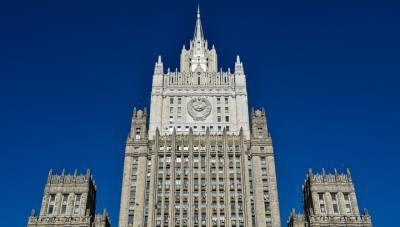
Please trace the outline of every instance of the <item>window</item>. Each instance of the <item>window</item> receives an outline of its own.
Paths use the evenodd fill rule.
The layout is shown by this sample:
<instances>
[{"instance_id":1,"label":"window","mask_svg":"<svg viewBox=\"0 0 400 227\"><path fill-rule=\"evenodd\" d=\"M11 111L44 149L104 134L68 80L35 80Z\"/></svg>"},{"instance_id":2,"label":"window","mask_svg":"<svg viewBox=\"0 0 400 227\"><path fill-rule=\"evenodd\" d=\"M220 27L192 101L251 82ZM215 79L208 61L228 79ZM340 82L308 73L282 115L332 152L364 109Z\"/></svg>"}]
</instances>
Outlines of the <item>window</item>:
<instances>
[{"instance_id":1,"label":"window","mask_svg":"<svg viewBox=\"0 0 400 227\"><path fill-rule=\"evenodd\" d=\"M225 116L225 122L229 122L229 116Z\"/></svg>"},{"instance_id":2,"label":"window","mask_svg":"<svg viewBox=\"0 0 400 227\"><path fill-rule=\"evenodd\" d=\"M63 194L62 197L62 199L60 211L61 214L65 214L66 212L68 200L68 194Z\"/></svg>"},{"instance_id":3,"label":"window","mask_svg":"<svg viewBox=\"0 0 400 227\"><path fill-rule=\"evenodd\" d=\"M229 108L227 107L225 107L225 113L229 113Z\"/></svg>"},{"instance_id":4,"label":"window","mask_svg":"<svg viewBox=\"0 0 400 227\"><path fill-rule=\"evenodd\" d=\"M220 104L220 98L218 96L217 100L217 104Z\"/></svg>"},{"instance_id":5,"label":"window","mask_svg":"<svg viewBox=\"0 0 400 227\"><path fill-rule=\"evenodd\" d=\"M218 131L221 131L222 130L221 126L218 126Z\"/></svg>"},{"instance_id":6,"label":"window","mask_svg":"<svg viewBox=\"0 0 400 227\"><path fill-rule=\"evenodd\" d=\"M225 100L225 104L228 104L228 98L226 96Z\"/></svg>"},{"instance_id":7,"label":"window","mask_svg":"<svg viewBox=\"0 0 400 227\"><path fill-rule=\"evenodd\" d=\"M170 113L173 113L174 109L173 107L170 107Z\"/></svg>"},{"instance_id":8,"label":"window","mask_svg":"<svg viewBox=\"0 0 400 227\"><path fill-rule=\"evenodd\" d=\"M339 212L338 206L337 195L336 193L331 193L332 207L332 211L333 209L334 214L338 214Z\"/></svg>"},{"instance_id":9,"label":"window","mask_svg":"<svg viewBox=\"0 0 400 227\"><path fill-rule=\"evenodd\" d=\"M217 122L221 122L221 116L217 116Z\"/></svg>"},{"instance_id":10,"label":"window","mask_svg":"<svg viewBox=\"0 0 400 227\"><path fill-rule=\"evenodd\" d=\"M349 193L344 193L343 196L344 196L345 204L345 209L347 214L351 214L352 213L352 209L351 206Z\"/></svg>"},{"instance_id":11,"label":"window","mask_svg":"<svg viewBox=\"0 0 400 227\"><path fill-rule=\"evenodd\" d=\"M221 113L221 107L217 107L217 113Z\"/></svg>"},{"instance_id":12,"label":"window","mask_svg":"<svg viewBox=\"0 0 400 227\"><path fill-rule=\"evenodd\" d=\"M263 138L263 129L262 128L258 128L258 138Z\"/></svg>"},{"instance_id":13,"label":"window","mask_svg":"<svg viewBox=\"0 0 400 227\"><path fill-rule=\"evenodd\" d=\"M179 97L178 98L178 104L181 104L182 99Z\"/></svg>"},{"instance_id":14,"label":"window","mask_svg":"<svg viewBox=\"0 0 400 227\"><path fill-rule=\"evenodd\" d=\"M74 214L79 214L80 212L81 195L82 194L77 194L75 195L74 210Z\"/></svg>"},{"instance_id":15,"label":"window","mask_svg":"<svg viewBox=\"0 0 400 227\"><path fill-rule=\"evenodd\" d=\"M226 131L229 131L229 126L224 127L226 128Z\"/></svg>"},{"instance_id":16,"label":"window","mask_svg":"<svg viewBox=\"0 0 400 227\"><path fill-rule=\"evenodd\" d=\"M173 123L173 116L169 116L169 119L170 123Z\"/></svg>"},{"instance_id":17,"label":"window","mask_svg":"<svg viewBox=\"0 0 400 227\"><path fill-rule=\"evenodd\" d=\"M322 193L318 193L319 202L320 206L320 212L324 214L325 213L326 213L325 205L325 201L324 194Z\"/></svg>"},{"instance_id":18,"label":"window","mask_svg":"<svg viewBox=\"0 0 400 227\"><path fill-rule=\"evenodd\" d=\"M267 161L266 163L266 158L265 157L261 157L261 163L262 165L266 165ZM261 149L261 148L265 148L264 147L260 147L260 151L261 150L262 151L265 149Z\"/></svg>"},{"instance_id":19,"label":"window","mask_svg":"<svg viewBox=\"0 0 400 227\"><path fill-rule=\"evenodd\" d=\"M338 204L334 204L332 205L334 214L338 214L339 212L338 208Z\"/></svg>"},{"instance_id":20,"label":"window","mask_svg":"<svg viewBox=\"0 0 400 227\"><path fill-rule=\"evenodd\" d=\"M265 207L265 211L268 211L266 212L270 211L270 206L269 202L266 202L264 203Z\"/></svg>"},{"instance_id":21,"label":"window","mask_svg":"<svg viewBox=\"0 0 400 227\"><path fill-rule=\"evenodd\" d=\"M174 98L171 97L170 100L170 104L173 104L174 102Z\"/></svg>"},{"instance_id":22,"label":"window","mask_svg":"<svg viewBox=\"0 0 400 227\"><path fill-rule=\"evenodd\" d=\"M321 213L325 213L327 211L325 209L325 205L324 204L320 204L320 211Z\"/></svg>"},{"instance_id":23,"label":"window","mask_svg":"<svg viewBox=\"0 0 400 227\"><path fill-rule=\"evenodd\" d=\"M135 139L140 139L140 128L136 128Z\"/></svg>"},{"instance_id":24,"label":"window","mask_svg":"<svg viewBox=\"0 0 400 227\"><path fill-rule=\"evenodd\" d=\"M55 201L55 196L57 195L53 194L50 194L48 202L47 214L53 214Z\"/></svg>"},{"instance_id":25,"label":"window","mask_svg":"<svg viewBox=\"0 0 400 227\"><path fill-rule=\"evenodd\" d=\"M129 215L128 218L128 224L133 224L134 220L134 216L133 215Z\"/></svg>"},{"instance_id":26,"label":"window","mask_svg":"<svg viewBox=\"0 0 400 227\"><path fill-rule=\"evenodd\" d=\"M181 113L181 107L178 107L177 109L177 113Z\"/></svg>"},{"instance_id":27,"label":"window","mask_svg":"<svg viewBox=\"0 0 400 227\"><path fill-rule=\"evenodd\" d=\"M265 175L263 176L267 175L267 169L265 168L260 169L262 170L262 175Z\"/></svg>"}]
</instances>

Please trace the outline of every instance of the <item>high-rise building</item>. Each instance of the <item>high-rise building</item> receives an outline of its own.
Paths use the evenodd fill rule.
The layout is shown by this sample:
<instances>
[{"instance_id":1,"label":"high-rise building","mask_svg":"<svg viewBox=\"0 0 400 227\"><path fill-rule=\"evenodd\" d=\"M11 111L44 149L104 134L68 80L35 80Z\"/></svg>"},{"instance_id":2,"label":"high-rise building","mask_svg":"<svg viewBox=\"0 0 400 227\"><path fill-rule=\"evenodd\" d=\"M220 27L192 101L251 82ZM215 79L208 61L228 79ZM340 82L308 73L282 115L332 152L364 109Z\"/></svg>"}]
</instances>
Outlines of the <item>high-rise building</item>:
<instances>
[{"instance_id":1,"label":"high-rise building","mask_svg":"<svg viewBox=\"0 0 400 227\"><path fill-rule=\"evenodd\" d=\"M77 171L72 175L66 175L64 170L61 175L54 174L52 170L50 170L45 188L39 215L35 215L35 210L33 209L27 225L29 227L111 227L108 215L106 211L101 214L95 214L96 210L96 187L89 170L84 175L80 174L78 176Z\"/></svg>"},{"instance_id":2,"label":"high-rise building","mask_svg":"<svg viewBox=\"0 0 400 227\"><path fill-rule=\"evenodd\" d=\"M147 125L148 115L147 110L134 110L130 133L127 140L125 153L119 222L119 227L168 226L259 226L280 227L280 218L274 155L271 137L267 125L265 109L252 110L250 124L247 98L246 79L242 62L237 55L234 71L218 69L217 53L214 46L209 49L207 41L204 37L199 10L198 9L194 35L187 50L183 47L180 58L180 69L173 72L168 69L166 73L160 56L155 64L152 85L148 130Z\"/></svg>"},{"instance_id":3,"label":"high-rise building","mask_svg":"<svg viewBox=\"0 0 400 227\"><path fill-rule=\"evenodd\" d=\"M338 227L344 226L361 227L372 227L371 218L368 213L367 209L365 209L364 214L360 214L354 185L349 169L346 173L338 174L335 168L334 174L326 174L324 170L322 170L322 174L314 174L310 168L302 189L303 199L304 214L299 214L293 209L288 221L288 227L321 227L325 226Z\"/></svg>"}]
</instances>

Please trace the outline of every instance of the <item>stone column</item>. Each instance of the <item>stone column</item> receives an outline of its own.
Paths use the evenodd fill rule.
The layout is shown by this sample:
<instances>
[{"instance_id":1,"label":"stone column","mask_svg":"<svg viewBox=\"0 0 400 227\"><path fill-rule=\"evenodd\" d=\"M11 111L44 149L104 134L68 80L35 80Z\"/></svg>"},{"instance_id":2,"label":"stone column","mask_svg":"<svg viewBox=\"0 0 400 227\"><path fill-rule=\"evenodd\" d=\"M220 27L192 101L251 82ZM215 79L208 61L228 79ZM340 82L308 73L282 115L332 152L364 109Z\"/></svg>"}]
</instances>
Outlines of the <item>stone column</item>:
<instances>
[{"instance_id":1,"label":"stone column","mask_svg":"<svg viewBox=\"0 0 400 227\"><path fill-rule=\"evenodd\" d=\"M241 153L242 172L243 180L243 184L244 188L243 193L244 216L245 220L245 225L248 226L252 226L252 215L251 209L250 188L250 183L249 178L250 180L248 165L249 167L249 162L247 156L246 148L242 140L240 145Z\"/></svg>"},{"instance_id":2,"label":"stone column","mask_svg":"<svg viewBox=\"0 0 400 227\"><path fill-rule=\"evenodd\" d=\"M141 146L139 149L139 153L137 169L137 184L135 198L135 208L134 215L135 213L134 222L134 226L143 226L144 220L145 197L146 186L147 166L147 146Z\"/></svg>"},{"instance_id":3,"label":"stone column","mask_svg":"<svg viewBox=\"0 0 400 227\"><path fill-rule=\"evenodd\" d=\"M176 139L176 134L175 127L172 135L171 152L171 166L170 164L171 175L170 179L171 179L170 191L169 206L169 219L168 226L170 227L174 227L175 225L175 187L176 189L175 180L175 174L176 154L176 144L177 146Z\"/></svg>"},{"instance_id":4,"label":"stone column","mask_svg":"<svg viewBox=\"0 0 400 227\"><path fill-rule=\"evenodd\" d=\"M267 164L267 170L269 186L270 202L271 210L272 226L275 227L281 227L280 218L279 202L278 195L278 191L276 177L275 167L275 163L273 154L273 150L272 146L268 146L266 147L268 154L266 158Z\"/></svg>"},{"instance_id":5,"label":"stone column","mask_svg":"<svg viewBox=\"0 0 400 227\"><path fill-rule=\"evenodd\" d=\"M47 211L47 206L49 198L49 194L46 192L47 190L45 189L45 192L43 197L40 211L40 216L42 216L46 215Z\"/></svg>"},{"instance_id":6,"label":"stone column","mask_svg":"<svg viewBox=\"0 0 400 227\"><path fill-rule=\"evenodd\" d=\"M337 195L338 203L339 207L341 216L342 215L348 215L345 208L345 204L344 197L342 192L338 192Z\"/></svg>"},{"instance_id":7,"label":"stone column","mask_svg":"<svg viewBox=\"0 0 400 227\"><path fill-rule=\"evenodd\" d=\"M225 200L224 198L225 206L225 226L231 226L231 222L230 218L231 214L230 199L230 184L229 169L229 165L228 148L227 139L225 135L223 137L223 143L224 161L224 165L225 191ZM223 101L222 99L221 102Z\"/></svg>"},{"instance_id":8,"label":"stone column","mask_svg":"<svg viewBox=\"0 0 400 227\"><path fill-rule=\"evenodd\" d=\"M333 213L332 202L331 194L328 192L326 192L324 193L325 197L325 204L328 217L329 216L333 215L334 211Z\"/></svg>"},{"instance_id":9,"label":"stone column","mask_svg":"<svg viewBox=\"0 0 400 227\"><path fill-rule=\"evenodd\" d=\"M353 212L354 215L359 215L359 211L358 204L355 192L351 192L349 196L350 198L351 205Z\"/></svg>"},{"instance_id":10,"label":"stone column","mask_svg":"<svg viewBox=\"0 0 400 227\"><path fill-rule=\"evenodd\" d=\"M151 169L149 195L149 200L148 209L149 207L148 216L148 226L155 226L155 213L156 209L155 208L156 202L155 197L156 199L157 189L157 182L158 176L157 178L158 172L158 151L159 147L158 138L157 138L154 146L152 150L153 152L151 155ZM156 137L158 137L159 136L157 134Z\"/></svg>"},{"instance_id":11,"label":"stone column","mask_svg":"<svg viewBox=\"0 0 400 227\"><path fill-rule=\"evenodd\" d=\"M120 204L119 227L125 227L127 226L128 216L128 212L129 198L130 190L132 165L133 157L132 158L133 152L133 146L129 144L126 147L124 163L124 167L122 180L121 199Z\"/></svg>"},{"instance_id":12,"label":"stone column","mask_svg":"<svg viewBox=\"0 0 400 227\"><path fill-rule=\"evenodd\" d=\"M252 158L253 170L254 199L255 206L256 226L259 227L266 227L265 210L263 194L263 185L261 173L261 163L260 156L255 154Z\"/></svg>"},{"instance_id":13,"label":"stone column","mask_svg":"<svg viewBox=\"0 0 400 227\"><path fill-rule=\"evenodd\" d=\"M188 201L189 207L188 218L189 218L188 222L190 227L193 227L194 225L194 200L193 196L194 186L194 178L193 167L194 169L193 160L193 132L191 128L190 127L189 136L189 146L188 144L189 150L189 199L188 197L189 203ZM198 183L197 181L196 184Z\"/></svg>"},{"instance_id":14,"label":"stone column","mask_svg":"<svg viewBox=\"0 0 400 227\"><path fill-rule=\"evenodd\" d=\"M314 214L318 215L316 216L321 215L319 200L319 197L317 192L311 190L312 195L312 199L314 207Z\"/></svg>"}]
</instances>

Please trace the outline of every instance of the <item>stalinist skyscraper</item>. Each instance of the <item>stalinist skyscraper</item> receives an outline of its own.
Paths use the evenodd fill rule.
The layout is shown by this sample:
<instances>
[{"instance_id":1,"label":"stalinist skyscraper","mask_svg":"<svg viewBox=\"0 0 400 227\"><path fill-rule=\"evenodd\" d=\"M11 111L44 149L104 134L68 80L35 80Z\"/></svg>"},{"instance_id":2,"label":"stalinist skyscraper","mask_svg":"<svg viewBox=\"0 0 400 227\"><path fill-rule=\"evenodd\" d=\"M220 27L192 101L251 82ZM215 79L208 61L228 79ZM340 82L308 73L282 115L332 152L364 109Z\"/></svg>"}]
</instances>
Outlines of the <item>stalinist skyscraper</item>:
<instances>
[{"instance_id":1,"label":"stalinist skyscraper","mask_svg":"<svg viewBox=\"0 0 400 227\"><path fill-rule=\"evenodd\" d=\"M170 226L254 226L261 227L265 226L280 227L280 217L273 147L264 109L253 110L249 112L245 74L243 64L237 55L234 71L219 69L217 53L214 45L210 48L204 36L199 10L198 9L194 35L188 48L183 47L180 58L180 67L178 71L165 70L160 56L155 64L152 85L150 111L134 109L130 132L127 139L125 154L119 222L119 227Z\"/></svg>"}]
</instances>

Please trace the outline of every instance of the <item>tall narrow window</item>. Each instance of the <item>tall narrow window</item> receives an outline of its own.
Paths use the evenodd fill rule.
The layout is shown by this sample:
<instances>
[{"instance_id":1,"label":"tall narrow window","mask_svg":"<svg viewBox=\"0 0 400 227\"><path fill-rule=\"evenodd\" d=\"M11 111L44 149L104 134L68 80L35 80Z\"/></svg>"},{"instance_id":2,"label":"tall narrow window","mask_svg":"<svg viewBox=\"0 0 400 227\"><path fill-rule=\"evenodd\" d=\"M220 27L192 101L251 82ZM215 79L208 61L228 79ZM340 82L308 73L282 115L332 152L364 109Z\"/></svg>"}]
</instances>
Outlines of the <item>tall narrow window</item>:
<instances>
[{"instance_id":1,"label":"tall narrow window","mask_svg":"<svg viewBox=\"0 0 400 227\"><path fill-rule=\"evenodd\" d=\"M320 208L320 212L323 214L327 213L326 212L325 202L324 195L323 193L318 193Z\"/></svg>"},{"instance_id":2,"label":"tall narrow window","mask_svg":"<svg viewBox=\"0 0 400 227\"><path fill-rule=\"evenodd\" d=\"M198 77L198 85L200 85L200 77Z\"/></svg>"},{"instance_id":3,"label":"tall narrow window","mask_svg":"<svg viewBox=\"0 0 400 227\"><path fill-rule=\"evenodd\" d=\"M53 194L50 194L48 202L47 214L53 214L55 202L55 196L57 195Z\"/></svg>"},{"instance_id":4,"label":"tall narrow window","mask_svg":"<svg viewBox=\"0 0 400 227\"><path fill-rule=\"evenodd\" d=\"M74 214L80 214L80 210L81 206L80 208L81 202L81 194L77 194L75 195L74 210Z\"/></svg>"},{"instance_id":5,"label":"tall narrow window","mask_svg":"<svg viewBox=\"0 0 400 227\"><path fill-rule=\"evenodd\" d=\"M140 128L136 128L135 139L140 139Z\"/></svg>"},{"instance_id":6,"label":"tall narrow window","mask_svg":"<svg viewBox=\"0 0 400 227\"><path fill-rule=\"evenodd\" d=\"M61 207L60 210L60 214L65 214L67 209L68 199L68 194L63 194L62 197Z\"/></svg>"},{"instance_id":7,"label":"tall narrow window","mask_svg":"<svg viewBox=\"0 0 400 227\"><path fill-rule=\"evenodd\" d=\"M332 208L334 214L339 214L339 210L338 206L337 195L336 193L331 193L332 207Z\"/></svg>"},{"instance_id":8,"label":"tall narrow window","mask_svg":"<svg viewBox=\"0 0 400 227\"><path fill-rule=\"evenodd\" d=\"M262 128L258 128L258 133L257 131L258 135L258 138L263 138L263 129Z\"/></svg>"},{"instance_id":9,"label":"tall narrow window","mask_svg":"<svg viewBox=\"0 0 400 227\"><path fill-rule=\"evenodd\" d=\"M229 116L225 116L225 122L229 122Z\"/></svg>"},{"instance_id":10,"label":"tall narrow window","mask_svg":"<svg viewBox=\"0 0 400 227\"><path fill-rule=\"evenodd\" d=\"M225 104L228 104L228 98L226 96L225 100Z\"/></svg>"},{"instance_id":11,"label":"tall narrow window","mask_svg":"<svg viewBox=\"0 0 400 227\"><path fill-rule=\"evenodd\" d=\"M129 215L128 218L128 224L133 224L134 220L134 216L133 215Z\"/></svg>"},{"instance_id":12,"label":"tall narrow window","mask_svg":"<svg viewBox=\"0 0 400 227\"><path fill-rule=\"evenodd\" d=\"M344 196L345 204L346 213L349 214L353 213L352 212L352 210L351 206L349 193L344 193L343 196Z\"/></svg>"}]
</instances>

